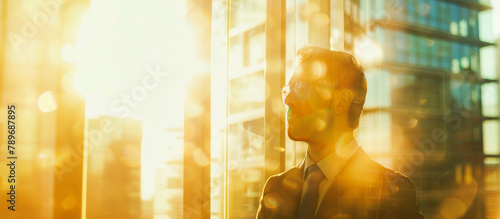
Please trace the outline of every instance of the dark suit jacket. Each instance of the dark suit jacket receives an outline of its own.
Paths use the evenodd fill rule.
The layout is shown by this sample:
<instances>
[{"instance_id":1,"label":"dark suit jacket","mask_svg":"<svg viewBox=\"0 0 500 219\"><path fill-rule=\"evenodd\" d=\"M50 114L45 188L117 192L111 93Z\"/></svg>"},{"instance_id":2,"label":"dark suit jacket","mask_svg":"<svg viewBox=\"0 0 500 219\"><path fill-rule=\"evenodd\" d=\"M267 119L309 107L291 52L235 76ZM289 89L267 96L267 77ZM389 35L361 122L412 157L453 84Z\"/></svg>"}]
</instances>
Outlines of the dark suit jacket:
<instances>
[{"instance_id":1,"label":"dark suit jacket","mask_svg":"<svg viewBox=\"0 0 500 219\"><path fill-rule=\"evenodd\" d=\"M360 147L347 163L342 171L337 175L336 180L331 186L320 205L315 218L376 218L380 219L399 218L423 218L419 211L414 183L407 177L384 167L369 158ZM301 164L283 173L270 177L265 185L257 215L258 219L280 218L278 219L296 218L298 213L302 191L303 181L304 161Z\"/></svg>"}]
</instances>

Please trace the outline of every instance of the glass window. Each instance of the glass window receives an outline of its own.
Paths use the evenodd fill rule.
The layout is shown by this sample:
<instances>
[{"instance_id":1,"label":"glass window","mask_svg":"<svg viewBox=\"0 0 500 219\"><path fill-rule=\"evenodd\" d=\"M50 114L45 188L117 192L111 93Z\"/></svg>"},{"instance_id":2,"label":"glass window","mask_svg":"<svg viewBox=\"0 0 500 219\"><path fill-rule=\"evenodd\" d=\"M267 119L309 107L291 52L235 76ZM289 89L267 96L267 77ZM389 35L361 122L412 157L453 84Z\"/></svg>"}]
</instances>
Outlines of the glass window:
<instances>
[{"instance_id":1,"label":"glass window","mask_svg":"<svg viewBox=\"0 0 500 219\"><path fill-rule=\"evenodd\" d=\"M460 21L459 20L459 6L457 4L449 3L448 6L449 6L450 14L451 21L456 22Z\"/></svg>"},{"instance_id":2,"label":"glass window","mask_svg":"<svg viewBox=\"0 0 500 219\"><path fill-rule=\"evenodd\" d=\"M498 77L497 73L496 72L497 55L495 51L496 51L496 47L494 46L489 46L485 47L480 48L480 66L481 76L482 78L491 79L497 79Z\"/></svg>"},{"instance_id":3,"label":"glass window","mask_svg":"<svg viewBox=\"0 0 500 219\"><path fill-rule=\"evenodd\" d=\"M485 116L494 117L499 116L499 106L498 102L499 98L498 93L498 84L494 83L489 83L487 84L483 84L482 87L481 91L482 107L482 115Z\"/></svg>"},{"instance_id":4,"label":"glass window","mask_svg":"<svg viewBox=\"0 0 500 219\"><path fill-rule=\"evenodd\" d=\"M488 203L485 210L490 213L488 215L494 216L498 215L498 210L495 206L500 203L500 199L498 198L500 194L500 158L496 157L489 157L484 159L484 171L485 181L484 179L486 193L485 202ZM498 136L498 132L493 134L492 135ZM496 127L497 131L498 131L498 124ZM499 143L497 139L497 146Z\"/></svg>"},{"instance_id":5,"label":"glass window","mask_svg":"<svg viewBox=\"0 0 500 219\"><path fill-rule=\"evenodd\" d=\"M470 9L468 10L469 14L468 22L469 24L469 31L472 37L476 39L480 38L479 37L478 21L478 14L477 10Z\"/></svg>"},{"instance_id":6,"label":"glass window","mask_svg":"<svg viewBox=\"0 0 500 219\"><path fill-rule=\"evenodd\" d=\"M479 64L479 55L480 51L479 47L474 47L472 48L471 57L471 63L470 67L472 72L480 77L479 72L479 68L478 70Z\"/></svg>"},{"instance_id":7,"label":"glass window","mask_svg":"<svg viewBox=\"0 0 500 219\"><path fill-rule=\"evenodd\" d=\"M439 17L438 17L440 12L438 6L438 0L430 0L429 3L429 8L430 6L429 13L429 19L430 27L433 28L440 28L438 27L439 21Z\"/></svg>"},{"instance_id":8,"label":"glass window","mask_svg":"<svg viewBox=\"0 0 500 219\"><path fill-rule=\"evenodd\" d=\"M451 69L452 73L458 74L460 71L460 62L461 56L460 58L461 52L461 48L459 43L453 42L451 48L452 59L451 60Z\"/></svg>"},{"instance_id":9,"label":"glass window","mask_svg":"<svg viewBox=\"0 0 500 219\"><path fill-rule=\"evenodd\" d=\"M228 172L228 210L229 218L251 217L256 215L258 205L262 189L265 181L263 173L264 155L263 151L264 145L263 129L264 125L263 114L252 116L242 116L238 119L234 119L235 123L230 122L228 137L228 145L232 145L228 149L228 159L229 163Z\"/></svg>"},{"instance_id":10,"label":"glass window","mask_svg":"<svg viewBox=\"0 0 500 219\"><path fill-rule=\"evenodd\" d=\"M451 21L450 12L449 3L444 1L439 1L439 19L441 26L440 24L440 29L444 31L450 31L450 25Z\"/></svg>"},{"instance_id":11,"label":"glass window","mask_svg":"<svg viewBox=\"0 0 500 219\"><path fill-rule=\"evenodd\" d=\"M493 203L498 203L499 199L494 196L499 194L498 193L499 189L500 191L500 158L486 158L484 159L485 169L485 176L486 174L485 181L487 190L490 191L494 192L493 195L490 195L489 200ZM491 210L497 210L495 209L491 207ZM498 127L497 125L497 129L498 131Z\"/></svg>"},{"instance_id":12,"label":"glass window","mask_svg":"<svg viewBox=\"0 0 500 219\"><path fill-rule=\"evenodd\" d=\"M478 116L481 112L481 106L479 105L481 100L481 86L478 84L463 83L462 81L452 79L450 83L451 95L451 106L455 109L459 109L464 110L469 113L471 113Z\"/></svg>"},{"instance_id":13,"label":"glass window","mask_svg":"<svg viewBox=\"0 0 500 219\"><path fill-rule=\"evenodd\" d=\"M445 54L444 49L445 51L444 43L443 41L439 39L435 39L435 46L438 51L437 51L435 55L436 55L436 59L438 63L438 67L443 68L445 68L444 63L444 58Z\"/></svg>"},{"instance_id":14,"label":"glass window","mask_svg":"<svg viewBox=\"0 0 500 219\"><path fill-rule=\"evenodd\" d=\"M452 59L452 55L451 42L445 40L444 42L443 40L443 51L442 49L443 55L443 60L442 60L444 68L448 70L450 70L452 65L450 61Z\"/></svg>"},{"instance_id":15,"label":"glass window","mask_svg":"<svg viewBox=\"0 0 500 219\"><path fill-rule=\"evenodd\" d=\"M492 17L491 11L488 10L479 12L479 19L478 24L482 24L480 25L479 26L479 39L482 41L488 42L492 42L495 40L493 35L493 31L492 25L494 25Z\"/></svg>"},{"instance_id":16,"label":"glass window","mask_svg":"<svg viewBox=\"0 0 500 219\"><path fill-rule=\"evenodd\" d=\"M468 10L464 7L459 7L459 18L460 16L459 24L459 28L460 36L464 37L468 37L469 36L469 32L468 19L469 18L468 14Z\"/></svg>"},{"instance_id":17,"label":"glass window","mask_svg":"<svg viewBox=\"0 0 500 219\"><path fill-rule=\"evenodd\" d=\"M359 145L363 145L363 150L370 154L371 157L382 164L387 167L394 167L393 159L391 159L392 149L392 118L390 113L386 112L373 112L371 113L364 113L360 119L360 122L356 139Z\"/></svg>"},{"instance_id":18,"label":"glass window","mask_svg":"<svg viewBox=\"0 0 500 219\"><path fill-rule=\"evenodd\" d=\"M423 66L427 66L431 63L429 63L428 50L429 42L427 38L425 37L418 37L418 44L419 52L418 56L419 64Z\"/></svg>"},{"instance_id":19,"label":"glass window","mask_svg":"<svg viewBox=\"0 0 500 219\"><path fill-rule=\"evenodd\" d=\"M408 40L407 42L408 37L407 34L401 31L396 31L395 37L396 37L395 41L396 51L396 57L398 62L403 63L407 63L408 61L408 48L407 50Z\"/></svg>"},{"instance_id":20,"label":"glass window","mask_svg":"<svg viewBox=\"0 0 500 219\"><path fill-rule=\"evenodd\" d=\"M415 0L409 0L406 6L407 6L408 17L408 21L411 23L413 23L417 22L417 6L418 2Z\"/></svg>"},{"instance_id":21,"label":"glass window","mask_svg":"<svg viewBox=\"0 0 500 219\"><path fill-rule=\"evenodd\" d=\"M441 91L441 81L439 78L423 77L416 77L415 75L397 74L391 74L391 80L392 84L391 93L392 105L395 107L403 107L410 111L429 112L439 112L442 104Z\"/></svg>"},{"instance_id":22,"label":"glass window","mask_svg":"<svg viewBox=\"0 0 500 219\"><path fill-rule=\"evenodd\" d=\"M450 8L450 20L451 18L449 25L450 23L450 30L449 28L450 33L454 35L458 35L459 33L459 29L458 25L459 19L459 15L458 6L455 4L449 4Z\"/></svg>"},{"instance_id":23,"label":"glass window","mask_svg":"<svg viewBox=\"0 0 500 219\"><path fill-rule=\"evenodd\" d=\"M469 34L468 24L467 20L463 19L461 20L460 20L459 24L459 28L460 36L465 37L467 37Z\"/></svg>"},{"instance_id":24,"label":"glass window","mask_svg":"<svg viewBox=\"0 0 500 219\"><path fill-rule=\"evenodd\" d=\"M367 6L367 0L360 0L360 14L359 12L360 17L359 18L361 23L365 23L368 19L367 15L366 13L362 13L368 11ZM289 1L287 2L291 2L293 1Z\"/></svg>"},{"instance_id":25,"label":"glass window","mask_svg":"<svg viewBox=\"0 0 500 219\"><path fill-rule=\"evenodd\" d=\"M389 72L385 70L370 70L364 73L367 80L368 88L366 100L365 104L365 108L386 107L391 106L391 99L386 97L389 97L391 93L390 86L386 86L391 83L391 78Z\"/></svg>"},{"instance_id":26,"label":"glass window","mask_svg":"<svg viewBox=\"0 0 500 219\"><path fill-rule=\"evenodd\" d=\"M418 24L423 25L421 26L426 26L428 25L430 8L429 0L420 0L419 2L418 0L417 6Z\"/></svg>"},{"instance_id":27,"label":"glass window","mask_svg":"<svg viewBox=\"0 0 500 219\"><path fill-rule=\"evenodd\" d=\"M360 19L360 9L359 0L357 3L356 1L352 3L354 4L352 11L353 11L352 18L353 18L353 22L357 24L357 23L361 22L359 21Z\"/></svg>"},{"instance_id":28,"label":"glass window","mask_svg":"<svg viewBox=\"0 0 500 219\"><path fill-rule=\"evenodd\" d=\"M409 46L409 63L413 65L416 65L417 63L418 43L418 39L415 35L409 34L409 39L408 41L410 45Z\"/></svg>"},{"instance_id":29,"label":"glass window","mask_svg":"<svg viewBox=\"0 0 500 219\"><path fill-rule=\"evenodd\" d=\"M471 54L471 48L469 45L461 44L461 52L462 56L460 60L460 62L461 70L470 74L471 73L471 60L470 62Z\"/></svg>"},{"instance_id":30,"label":"glass window","mask_svg":"<svg viewBox=\"0 0 500 219\"><path fill-rule=\"evenodd\" d=\"M394 62L396 59L396 49L392 43L390 42L394 42L396 40L395 31L391 30L385 30L384 32L383 30L384 37L384 41L383 39L384 44L383 44L385 49L384 54L384 59L390 62Z\"/></svg>"},{"instance_id":31,"label":"glass window","mask_svg":"<svg viewBox=\"0 0 500 219\"><path fill-rule=\"evenodd\" d=\"M141 4L137 1L131 1L121 4L98 4L93 1L89 13L85 18L80 36L80 43L84 45L78 54L80 60L86 60L80 67L87 70L80 72L79 83L83 87L86 98L87 134L96 138L87 145L88 154L86 178L86 195L84 212L88 218L139 218L145 215L153 215L157 217L182 217L182 212L183 185L184 113L185 78L190 72L189 63L185 52L187 34L181 25L186 21L181 14L186 2L155 2L155 4ZM94 81L105 82L100 86L95 86Z\"/></svg>"},{"instance_id":32,"label":"glass window","mask_svg":"<svg viewBox=\"0 0 500 219\"><path fill-rule=\"evenodd\" d=\"M431 66L436 68L440 67L439 64L439 52L438 40L436 39L427 39L427 44L429 48L430 46L429 54L431 65Z\"/></svg>"},{"instance_id":33,"label":"glass window","mask_svg":"<svg viewBox=\"0 0 500 219\"><path fill-rule=\"evenodd\" d=\"M246 218L255 216L259 202L260 195L265 181L264 176L264 126L265 88L264 66L265 48L265 33L264 26L266 18L266 1L253 1L245 0L233 2L234 6L229 8L231 16L229 20L230 26L229 33L232 38L228 45L229 52L227 57L239 57L244 60L230 64L234 67L228 71L229 84L228 91L228 123L227 163L228 167L227 192L227 218Z\"/></svg>"}]
</instances>

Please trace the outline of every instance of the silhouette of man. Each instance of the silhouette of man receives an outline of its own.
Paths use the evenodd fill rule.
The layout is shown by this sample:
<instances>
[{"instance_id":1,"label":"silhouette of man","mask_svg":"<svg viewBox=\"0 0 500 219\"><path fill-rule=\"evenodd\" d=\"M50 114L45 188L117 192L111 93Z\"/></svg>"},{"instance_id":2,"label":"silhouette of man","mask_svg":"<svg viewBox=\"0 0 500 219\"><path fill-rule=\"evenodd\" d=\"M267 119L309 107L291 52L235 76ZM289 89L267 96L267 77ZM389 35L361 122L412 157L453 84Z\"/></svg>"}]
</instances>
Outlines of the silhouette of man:
<instances>
[{"instance_id":1,"label":"silhouette of man","mask_svg":"<svg viewBox=\"0 0 500 219\"><path fill-rule=\"evenodd\" d=\"M353 131L357 128L365 100L367 85L363 70L354 57L348 53L316 47L307 46L298 51L298 65L288 85L283 88L283 100L287 107L288 135L292 140L307 142L308 148L304 161L295 167L268 179L263 190L257 215L257 219L272 218L386 218L423 218L417 205L416 191L413 182L407 177L384 167L369 158L359 146L353 136Z\"/></svg>"}]
</instances>

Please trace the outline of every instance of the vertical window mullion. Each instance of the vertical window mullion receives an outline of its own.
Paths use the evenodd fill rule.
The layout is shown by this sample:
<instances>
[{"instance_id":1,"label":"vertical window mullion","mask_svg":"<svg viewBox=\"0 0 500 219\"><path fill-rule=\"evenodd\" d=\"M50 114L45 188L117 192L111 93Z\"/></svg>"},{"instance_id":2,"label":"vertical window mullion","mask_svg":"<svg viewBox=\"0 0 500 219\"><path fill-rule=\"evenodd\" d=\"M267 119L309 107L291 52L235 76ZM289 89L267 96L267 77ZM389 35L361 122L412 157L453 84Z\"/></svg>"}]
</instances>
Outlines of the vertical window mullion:
<instances>
[{"instance_id":1,"label":"vertical window mullion","mask_svg":"<svg viewBox=\"0 0 500 219\"><path fill-rule=\"evenodd\" d=\"M184 161L183 171L184 175L183 186L183 218L210 218L210 163L199 162L207 158L210 162L211 115L211 39L212 1L196 0L187 0L186 5L186 22L189 28L203 28L200 30L191 30L193 42L193 52L196 56L193 61L194 64L200 63L197 69L196 77L189 78L190 82L187 87L186 99L184 111ZM198 23L200 14L206 19L208 19L207 26L192 25ZM203 113L194 112L192 109L197 107L202 109Z\"/></svg>"},{"instance_id":2,"label":"vertical window mullion","mask_svg":"<svg viewBox=\"0 0 500 219\"><path fill-rule=\"evenodd\" d=\"M265 118L264 132L265 140L265 179L275 174L285 170L285 137L284 106L281 99L281 87L285 85L286 71L286 61L285 57L286 53L286 0L267 0L267 10L265 31L266 33L266 54L265 83L266 81Z\"/></svg>"}]
</instances>

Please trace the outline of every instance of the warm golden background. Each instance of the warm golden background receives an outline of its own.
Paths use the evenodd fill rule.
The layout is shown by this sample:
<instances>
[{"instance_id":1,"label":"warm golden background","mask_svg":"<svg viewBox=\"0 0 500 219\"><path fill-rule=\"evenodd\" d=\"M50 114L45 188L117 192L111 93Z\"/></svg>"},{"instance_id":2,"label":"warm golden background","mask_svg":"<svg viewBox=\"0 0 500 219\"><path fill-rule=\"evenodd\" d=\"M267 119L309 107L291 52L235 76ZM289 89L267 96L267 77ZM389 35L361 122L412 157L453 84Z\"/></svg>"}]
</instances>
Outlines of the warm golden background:
<instances>
[{"instance_id":1,"label":"warm golden background","mask_svg":"<svg viewBox=\"0 0 500 219\"><path fill-rule=\"evenodd\" d=\"M426 218L500 218L500 139L498 78L500 73L500 35L500 1L495 0L132 0L0 0L0 84L1 94L0 116L2 143L0 151L0 218L254 218L262 188L267 177L296 165L303 159L306 145L288 140L285 134L284 107L281 101L281 89L293 71L295 52L307 43L352 52L364 65L369 88L365 109L357 135L358 143L376 160L411 177L416 184L421 210ZM16 105L16 212L8 210L7 195L9 191L7 157L7 105Z\"/></svg>"}]
</instances>

